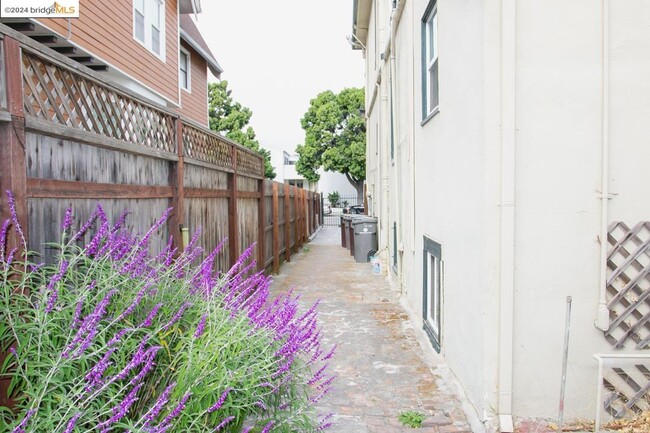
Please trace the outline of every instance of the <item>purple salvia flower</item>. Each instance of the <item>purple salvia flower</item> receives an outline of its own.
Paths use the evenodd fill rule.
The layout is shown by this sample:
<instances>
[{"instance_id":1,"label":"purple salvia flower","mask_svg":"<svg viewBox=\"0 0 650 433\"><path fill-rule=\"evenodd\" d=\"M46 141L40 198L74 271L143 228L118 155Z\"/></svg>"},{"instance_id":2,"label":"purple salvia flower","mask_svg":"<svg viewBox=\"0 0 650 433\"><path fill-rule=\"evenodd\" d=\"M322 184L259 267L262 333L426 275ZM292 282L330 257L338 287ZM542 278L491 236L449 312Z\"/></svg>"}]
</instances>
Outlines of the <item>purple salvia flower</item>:
<instances>
[{"instance_id":1,"label":"purple salvia flower","mask_svg":"<svg viewBox=\"0 0 650 433\"><path fill-rule=\"evenodd\" d=\"M7 257L6 263L5 265L7 270L10 267L14 259L15 255L18 251L18 249L17 248L13 248L9 253Z\"/></svg>"},{"instance_id":2,"label":"purple salvia flower","mask_svg":"<svg viewBox=\"0 0 650 433\"><path fill-rule=\"evenodd\" d=\"M177 313L173 316L171 320L164 325L162 329L164 331L166 331L172 326L179 321L182 316L187 309L188 308L192 305L191 303L187 302L182 305Z\"/></svg>"},{"instance_id":3,"label":"purple salvia flower","mask_svg":"<svg viewBox=\"0 0 650 433\"><path fill-rule=\"evenodd\" d=\"M25 427L27 424L30 418L35 414L36 410L35 409L31 409L27 411L27 412L21 423L16 426L12 431L12 433L25 433Z\"/></svg>"},{"instance_id":4,"label":"purple salvia flower","mask_svg":"<svg viewBox=\"0 0 650 433\"><path fill-rule=\"evenodd\" d=\"M110 358L114 352L115 352L116 348L110 348L104 355L91 369L86 375L85 379L88 383L85 390L86 392L90 392L94 388L101 384L103 375L107 368L111 365Z\"/></svg>"},{"instance_id":5,"label":"purple salvia flower","mask_svg":"<svg viewBox=\"0 0 650 433\"><path fill-rule=\"evenodd\" d=\"M144 361L143 360L144 365L141 370L130 382L130 384L134 384L138 383L143 380L146 375L153 369L155 365L154 360L157 353L161 348L160 346L155 346L150 348L149 348L145 354Z\"/></svg>"},{"instance_id":6,"label":"purple salvia flower","mask_svg":"<svg viewBox=\"0 0 650 433\"><path fill-rule=\"evenodd\" d=\"M65 430L64 433L72 433L76 423L83 413L79 412L71 418L67 425Z\"/></svg>"},{"instance_id":7,"label":"purple salvia flower","mask_svg":"<svg viewBox=\"0 0 650 433\"><path fill-rule=\"evenodd\" d=\"M118 343L128 332L133 331L133 329L131 328L126 328L121 330L116 334L113 337L108 343L108 347L111 347Z\"/></svg>"},{"instance_id":8,"label":"purple salvia flower","mask_svg":"<svg viewBox=\"0 0 650 433\"><path fill-rule=\"evenodd\" d=\"M185 394L176 407L166 416L161 425L168 426L173 419L177 417L182 411L185 407L185 405L193 393L190 392Z\"/></svg>"},{"instance_id":9,"label":"purple salvia flower","mask_svg":"<svg viewBox=\"0 0 650 433\"><path fill-rule=\"evenodd\" d=\"M324 356L321 360L322 361L326 361L330 359L335 353L337 348L337 345L334 345L328 354Z\"/></svg>"},{"instance_id":10,"label":"purple salvia flower","mask_svg":"<svg viewBox=\"0 0 650 433\"><path fill-rule=\"evenodd\" d=\"M222 394L219 399L213 406L208 409L208 413L211 413L221 408L225 401L227 396L233 388L229 387Z\"/></svg>"},{"instance_id":11,"label":"purple salvia flower","mask_svg":"<svg viewBox=\"0 0 650 433\"><path fill-rule=\"evenodd\" d=\"M207 319L207 314L204 314L201 319L196 329L194 334L194 338L198 338L204 333Z\"/></svg>"},{"instance_id":12,"label":"purple salvia flower","mask_svg":"<svg viewBox=\"0 0 650 433\"><path fill-rule=\"evenodd\" d=\"M331 377L317 386L318 390L322 390L330 386L332 382L336 379L336 376L331 376Z\"/></svg>"},{"instance_id":13,"label":"purple salvia flower","mask_svg":"<svg viewBox=\"0 0 650 433\"><path fill-rule=\"evenodd\" d=\"M201 233L201 228L199 227L194 233L190 241L184 250L185 252L189 251L193 249Z\"/></svg>"},{"instance_id":14,"label":"purple salvia flower","mask_svg":"<svg viewBox=\"0 0 650 433\"><path fill-rule=\"evenodd\" d=\"M151 423L160 413L167 403L173 389L176 385L176 383L173 383L168 386L158 398L156 402L152 408L145 415L145 421L144 426L149 427Z\"/></svg>"},{"instance_id":15,"label":"purple salvia flower","mask_svg":"<svg viewBox=\"0 0 650 433\"><path fill-rule=\"evenodd\" d=\"M138 247L142 247L146 244L153 233L158 230L159 227L165 223L168 219L171 212L174 209L170 207L166 210L158 221L152 225L152 226L145 234L138 244Z\"/></svg>"},{"instance_id":16,"label":"purple salvia flower","mask_svg":"<svg viewBox=\"0 0 650 433\"><path fill-rule=\"evenodd\" d=\"M72 223L72 208L68 208L65 213L64 220L62 226L62 230L65 231L71 227Z\"/></svg>"},{"instance_id":17,"label":"purple salvia flower","mask_svg":"<svg viewBox=\"0 0 650 433\"><path fill-rule=\"evenodd\" d=\"M119 218L111 230L111 232L115 233L118 232L123 225L126 219L130 212L126 209L120 216Z\"/></svg>"},{"instance_id":18,"label":"purple salvia flower","mask_svg":"<svg viewBox=\"0 0 650 433\"><path fill-rule=\"evenodd\" d=\"M8 197L8 201L11 217L15 228L20 238L23 242L23 246L25 243L25 237L21 226L18 218L15 199L13 193L7 189L6 193Z\"/></svg>"},{"instance_id":19,"label":"purple salvia flower","mask_svg":"<svg viewBox=\"0 0 650 433\"><path fill-rule=\"evenodd\" d=\"M250 427L246 427L242 432L243 433L248 433L252 430L254 426L248 426Z\"/></svg>"},{"instance_id":20,"label":"purple salvia flower","mask_svg":"<svg viewBox=\"0 0 650 433\"><path fill-rule=\"evenodd\" d=\"M8 219L4 221L2 226L0 230L0 261L4 261L5 258L4 253L6 249L7 243L7 236L9 228L12 222Z\"/></svg>"},{"instance_id":21,"label":"purple salvia flower","mask_svg":"<svg viewBox=\"0 0 650 433\"><path fill-rule=\"evenodd\" d=\"M136 394L144 384L139 384L134 387L119 405L113 408L113 415L107 420L99 424L97 427L101 429L101 433L104 433L108 431L110 426L119 420L127 414L130 408L137 400Z\"/></svg>"},{"instance_id":22,"label":"purple salvia flower","mask_svg":"<svg viewBox=\"0 0 650 433\"><path fill-rule=\"evenodd\" d=\"M84 224L76 234L72 237L71 242L73 242L81 238L95 221L97 219L98 215L97 211L95 211L91 216Z\"/></svg>"},{"instance_id":23,"label":"purple salvia flower","mask_svg":"<svg viewBox=\"0 0 650 433\"><path fill-rule=\"evenodd\" d=\"M228 424L235 419L235 416L229 416L223 420L214 430L216 432L220 431L220 430Z\"/></svg>"},{"instance_id":24,"label":"purple salvia flower","mask_svg":"<svg viewBox=\"0 0 650 433\"><path fill-rule=\"evenodd\" d=\"M75 309L75 313L73 319L72 328L75 329L79 328L82 322L81 321L81 315L83 310L84 302L85 298L81 298L77 303L77 305Z\"/></svg>"},{"instance_id":25,"label":"purple salvia flower","mask_svg":"<svg viewBox=\"0 0 650 433\"><path fill-rule=\"evenodd\" d=\"M148 337L145 337L141 342L138 348L132 358L126 366L115 376L114 380L121 380L127 377L130 371L145 361L147 355L147 351L145 348L145 346L148 341Z\"/></svg>"},{"instance_id":26,"label":"purple salvia flower","mask_svg":"<svg viewBox=\"0 0 650 433\"><path fill-rule=\"evenodd\" d=\"M271 429L275 423L275 421L270 421L270 422L266 424L266 425L260 433L268 433Z\"/></svg>"},{"instance_id":27,"label":"purple salvia flower","mask_svg":"<svg viewBox=\"0 0 650 433\"><path fill-rule=\"evenodd\" d=\"M322 377L323 372L325 371L328 366L328 364L326 364L321 367L307 383L310 386L318 382Z\"/></svg>"},{"instance_id":28,"label":"purple salvia flower","mask_svg":"<svg viewBox=\"0 0 650 433\"><path fill-rule=\"evenodd\" d=\"M137 307L145 296L148 290L153 284L153 282L148 282L136 295L134 299L127 309L120 314L116 320L118 322L133 312Z\"/></svg>"},{"instance_id":29,"label":"purple salvia flower","mask_svg":"<svg viewBox=\"0 0 650 433\"><path fill-rule=\"evenodd\" d=\"M58 291L55 286L60 281L67 270L69 265L69 261L63 261L61 264L60 271L52 277L48 285L47 290L52 292L49 298L45 311L46 313L50 313L53 309L55 305L58 298Z\"/></svg>"},{"instance_id":30,"label":"purple salvia flower","mask_svg":"<svg viewBox=\"0 0 650 433\"><path fill-rule=\"evenodd\" d=\"M163 304L162 303L158 303L151 310L146 318L138 327L143 328L145 328L151 326L156 315Z\"/></svg>"},{"instance_id":31,"label":"purple salvia flower","mask_svg":"<svg viewBox=\"0 0 650 433\"><path fill-rule=\"evenodd\" d=\"M260 400L255 403L255 405L261 408L262 410L267 411L268 409L264 402Z\"/></svg>"}]
</instances>

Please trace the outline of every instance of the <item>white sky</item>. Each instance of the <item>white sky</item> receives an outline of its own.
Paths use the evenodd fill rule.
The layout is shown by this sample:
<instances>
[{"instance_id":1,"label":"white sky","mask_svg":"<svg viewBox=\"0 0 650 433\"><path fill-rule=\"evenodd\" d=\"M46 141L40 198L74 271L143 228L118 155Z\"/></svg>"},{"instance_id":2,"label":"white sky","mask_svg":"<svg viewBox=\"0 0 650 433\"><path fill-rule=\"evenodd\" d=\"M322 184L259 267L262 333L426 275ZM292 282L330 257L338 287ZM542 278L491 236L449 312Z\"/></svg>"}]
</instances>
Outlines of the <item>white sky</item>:
<instances>
[{"instance_id":1,"label":"white sky","mask_svg":"<svg viewBox=\"0 0 650 433\"><path fill-rule=\"evenodd\" d=\"M352 0L202 0L202 13L198 15L198 27L219 63L225 71L221 78L228 81L234 99L253 111L251 123L262 146L270 150L282 149L293 152L304 139L304 132L300 125L300 119L309 107L309 101L322 91L330 89L337 92L346 87L361 87L363 83L363 59L360 51L353 51L346 39L352 28Z\"/></svg>"}]
</instances>

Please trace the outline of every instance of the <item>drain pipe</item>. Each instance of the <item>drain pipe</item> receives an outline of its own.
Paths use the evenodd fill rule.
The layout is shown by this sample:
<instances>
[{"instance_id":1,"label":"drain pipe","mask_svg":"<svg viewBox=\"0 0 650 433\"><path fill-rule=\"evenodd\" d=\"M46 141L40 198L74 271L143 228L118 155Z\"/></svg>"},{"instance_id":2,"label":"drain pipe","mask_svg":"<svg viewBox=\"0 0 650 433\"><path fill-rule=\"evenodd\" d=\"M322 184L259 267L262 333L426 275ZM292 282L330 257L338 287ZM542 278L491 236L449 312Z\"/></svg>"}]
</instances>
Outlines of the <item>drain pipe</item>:
<instances>
[{"instance_id":1,"label":"drain pipe","mask_svg":"<svg viewBox=\"0 0 650 433\"><path fill-rule=\"evenodd\" d=\"M515 158L516 138L516 27L515 0L502 0L501 35L502 62L501 69L501 126L501 185L500 224L501 233L500 246L500 279L499 324L498 403L499 428L502 433L514 431L512 415L512 407L514 323L514 294L515 220L515 172L516 162Z\"/></svg>"},{"instance_id":2,"label":"drain pipe","mask_svg":"<svg viewBox=\"0 0 650 433\"><path fill-rule=\"evenodd\" d=\"M610 107L610 59L609 40L610 0L602 0L603 17L602 30L602 157L601 180L601 190L600 194L601 204L600 251L600 272L599 287L600 295L595 326L602 331L608 331L610 323L607 302L607 261L609 202L610 197L609 190L609 149Z\"/></svg>"}]
</instances>

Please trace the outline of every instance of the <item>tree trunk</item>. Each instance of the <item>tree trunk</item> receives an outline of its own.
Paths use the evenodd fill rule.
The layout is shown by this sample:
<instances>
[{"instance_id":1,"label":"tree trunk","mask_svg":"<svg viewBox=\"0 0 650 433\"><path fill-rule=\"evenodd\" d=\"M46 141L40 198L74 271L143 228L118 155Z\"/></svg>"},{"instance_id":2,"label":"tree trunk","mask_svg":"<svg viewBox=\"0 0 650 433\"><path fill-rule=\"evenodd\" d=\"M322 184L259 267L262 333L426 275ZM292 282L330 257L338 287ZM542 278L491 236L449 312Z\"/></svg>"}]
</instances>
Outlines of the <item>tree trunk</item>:
<instances>
[{"instance_id":1,"label":"tree trunk","mask_svg":"<svg viewBox=\"0 0 650 433\"><path fill-rule=\"evenodd\" d=\"M364 202L364 179L358 180L355 179L347 173L345 173L345 175L350 184L354 187L357 193L357 204L363 204Z\"/></svg>"}]
</instances>

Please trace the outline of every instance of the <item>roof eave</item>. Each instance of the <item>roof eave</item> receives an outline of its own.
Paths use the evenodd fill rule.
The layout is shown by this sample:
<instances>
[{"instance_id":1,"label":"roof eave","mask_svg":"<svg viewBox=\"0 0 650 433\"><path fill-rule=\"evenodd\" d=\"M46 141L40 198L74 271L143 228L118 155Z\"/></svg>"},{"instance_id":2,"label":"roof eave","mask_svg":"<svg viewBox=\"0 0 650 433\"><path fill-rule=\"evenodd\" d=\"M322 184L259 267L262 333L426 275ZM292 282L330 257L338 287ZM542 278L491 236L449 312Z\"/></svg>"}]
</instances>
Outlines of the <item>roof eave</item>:
<instances>
[{"instance_id":1,"label":"roof eave","mask_svg":"<svg viewBox=\"0 0 650 433\"><path fill-rule=\"evenodd\" d=\"M363 48L363 43L365 46L368 32L372 0L353 0L353 36L355 40L353 45L353 49L359 49Z\"/></svg>"},{"instance_id":2,"label":"roof eave","mask_svg":"<svg viewBox=\"0 0 650 433\"><path fill-rule=\"evenodd\" d=\"M223 73L223 70L215 58L210 54L205 51L201 45L194 40L186 31L180 28L180 35L182 39L186 42L206 60L208 67L212 73L216 78L220 78L221 73Z\"/></svg>"}]
</instances>

